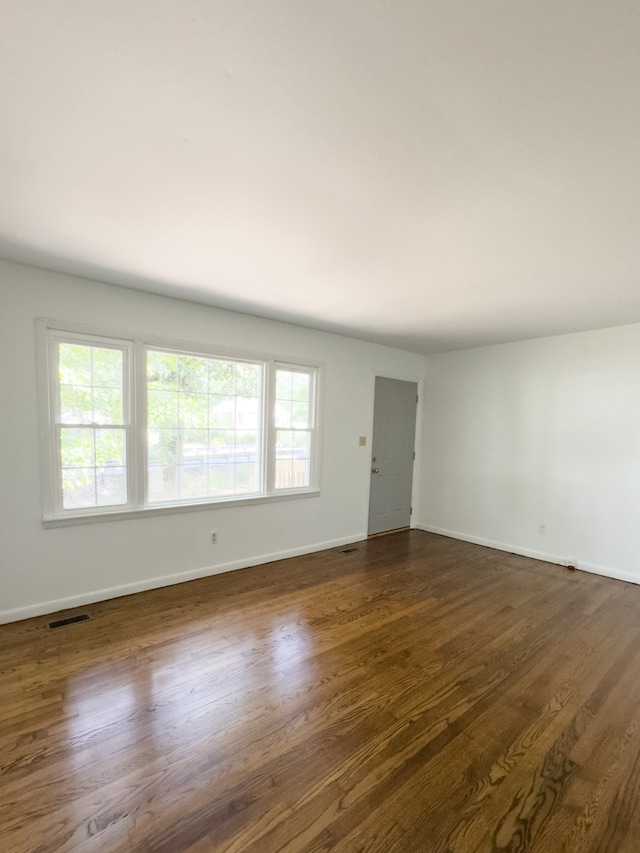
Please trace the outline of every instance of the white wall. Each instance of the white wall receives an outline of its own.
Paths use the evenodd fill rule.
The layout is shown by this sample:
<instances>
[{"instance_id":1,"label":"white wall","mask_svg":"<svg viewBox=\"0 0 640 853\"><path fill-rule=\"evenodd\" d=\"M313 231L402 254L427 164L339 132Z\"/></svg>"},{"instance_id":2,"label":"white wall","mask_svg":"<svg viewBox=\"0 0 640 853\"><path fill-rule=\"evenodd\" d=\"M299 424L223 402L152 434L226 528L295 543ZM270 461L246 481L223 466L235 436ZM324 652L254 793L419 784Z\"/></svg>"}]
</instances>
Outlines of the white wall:
<instances>
[{"instance_id":1,"label":"white wall","mask_svg":"<svg viewBox=\"0 0 640 853\"><path fill-rule=\"evenodd\" d=\"M418 381L424 373L424 357L342 337L0 261L0 398L2 402L2 440L0 444L0 621L16 619L225 569L262 562L280 555L300 553L353 541L366 535L371 447L359 448L358 435L371 436L375 373ZM76 322L138 335L151 334L324 362L322 489L321 496L242 507L221 507L197 512L44 530L41 521L39 446L37 414L35 319L39 317ZM218 545L209 544L209 531L218 530Z\"/></svg>"},{"instance_id":2,"label":"white wall","mask_svg":"<svg viewBox=\"0 0 640 853\"><path fill-rule=\"evenodd\" d=\"M21 618L144 588L361 539L366 535L370 449L358 447L358 435L371 436L375 373L420 382L426 371L422 430L415 473L414 518L425 529L559 562L576 559L579 567L640 583L640 325L636 325L425 357L354 340L0 261L0 390L2 405L0 456L0 621ZM138 335L152 334L321 361L325 364L323 408L324 445L321 496L275 503L211 509L183 514L52 529L42 528L37 411L35 319L39 317L83 323ZM219 544L209 545L209 531L219 531Z\"/></svg>"},{"instance_id":3,"label":"white wall","mask_svg":"<svg viewBox=\"0 0 640 853\"><path fill-rule=\"evenodd\" d=\"M418 526L476 542L561 562L575 558L579 567L640 583L640 324L427 357L424 398L422 461L424 474L420 489ZM539 524L546 524L546 535L539 534Z\"/></svg>"}]
</instances>

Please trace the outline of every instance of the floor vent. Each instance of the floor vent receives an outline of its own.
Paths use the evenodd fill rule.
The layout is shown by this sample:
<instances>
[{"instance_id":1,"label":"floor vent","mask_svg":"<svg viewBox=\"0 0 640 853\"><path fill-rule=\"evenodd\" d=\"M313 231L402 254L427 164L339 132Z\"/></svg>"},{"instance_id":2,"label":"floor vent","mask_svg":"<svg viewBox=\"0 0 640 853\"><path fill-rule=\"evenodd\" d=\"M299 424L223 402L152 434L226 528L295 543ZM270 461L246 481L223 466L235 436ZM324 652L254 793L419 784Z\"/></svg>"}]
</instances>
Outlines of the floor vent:
<instances>
[{"instance_id":1,"label":"floor vent","mask_svg":"<svg viewBox=\"0 0 640 853\"><path fill-rule=\"evenodd\" d=\"M358 547L352 546L353 547L349 547L342 549L340 549L340 553L347 554L349 554L358 551L359 549Z\"/></svg>"},{"instance_id":2,"label":"floor vent","mask_svg":"<svg viewBox=\"0 0 640 853\"><path fill-rule=\"evenodd\" d=\"M89 620L90 616L87 614L82 614L50 622L48 624L49 629L55 629L72 624Z\"/></svg>"}]
</instances>

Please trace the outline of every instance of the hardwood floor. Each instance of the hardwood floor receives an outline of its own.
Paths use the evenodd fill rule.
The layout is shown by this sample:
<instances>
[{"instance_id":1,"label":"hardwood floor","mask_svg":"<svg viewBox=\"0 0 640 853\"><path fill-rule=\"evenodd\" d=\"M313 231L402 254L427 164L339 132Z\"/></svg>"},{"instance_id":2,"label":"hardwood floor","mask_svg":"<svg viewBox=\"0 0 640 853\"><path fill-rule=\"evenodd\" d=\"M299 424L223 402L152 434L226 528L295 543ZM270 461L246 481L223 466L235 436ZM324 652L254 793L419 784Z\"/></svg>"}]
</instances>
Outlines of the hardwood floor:
<instances>
[{"instance_id":1,"label":"hardwood floor","mask_svg":"<svg viewBox=\"0 0 640 853\"><path fill-rule=\"evenodd\" d=\"M534 853L636 853L640 848L640 587L602 578L413 530L370 540L351 554L329 551L89 606L92 620L49 631L51 616L0 627L0 850L15 853L60 851L164 853L358 851L448 853L527 851Z\"/></svg>"}]
</instances>

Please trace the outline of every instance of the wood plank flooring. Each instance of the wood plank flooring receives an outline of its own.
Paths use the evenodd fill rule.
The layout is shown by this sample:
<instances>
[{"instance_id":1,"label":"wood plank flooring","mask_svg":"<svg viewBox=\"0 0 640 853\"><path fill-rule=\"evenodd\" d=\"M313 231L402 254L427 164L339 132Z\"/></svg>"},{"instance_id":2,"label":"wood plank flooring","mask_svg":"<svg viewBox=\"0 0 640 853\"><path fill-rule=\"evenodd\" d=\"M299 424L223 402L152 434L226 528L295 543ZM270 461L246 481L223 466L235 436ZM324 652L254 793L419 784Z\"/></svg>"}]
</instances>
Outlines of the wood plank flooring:
<instances>
[{"instance_id":1,"label":"wood plank flooring","mask_svg":"<svg viewBox=\"0 0 640 853\"><path fill-rule=\"evenodd\" d=\"M406 531L360 543L354 553L324 552L85 607L92 620L48 631L49 616L0 627L0 850L9 853L126 853L251 853L333 851L464 853L523 851L534 853L635 853L640 850L640 588L421 532Z\"/></svg>"}]
</instances>

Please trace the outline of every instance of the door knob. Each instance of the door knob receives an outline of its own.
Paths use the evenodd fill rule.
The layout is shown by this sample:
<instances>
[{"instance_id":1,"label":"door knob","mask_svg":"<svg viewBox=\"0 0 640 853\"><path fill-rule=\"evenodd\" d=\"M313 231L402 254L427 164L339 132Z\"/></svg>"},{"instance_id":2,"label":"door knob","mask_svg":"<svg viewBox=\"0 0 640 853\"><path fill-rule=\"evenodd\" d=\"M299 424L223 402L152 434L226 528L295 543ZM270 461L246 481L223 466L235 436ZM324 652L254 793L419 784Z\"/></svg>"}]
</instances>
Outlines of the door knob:
<instances>
[{"instance_id":1,"label":"door knob","mask_svg":"<svg viewBox=\"0 0 640 853\"><path fill-rule=\"evenodd\" d=\"M379 473L379 469L377 468L372 468L371 471L373 473Z\"/></svg>"}]
</instances>

